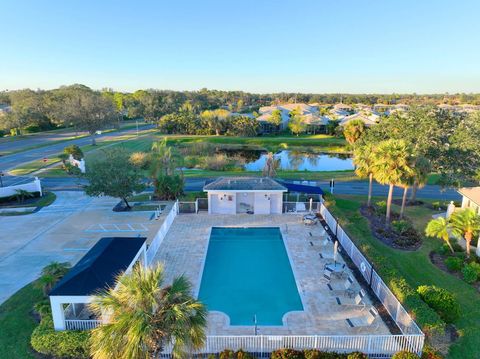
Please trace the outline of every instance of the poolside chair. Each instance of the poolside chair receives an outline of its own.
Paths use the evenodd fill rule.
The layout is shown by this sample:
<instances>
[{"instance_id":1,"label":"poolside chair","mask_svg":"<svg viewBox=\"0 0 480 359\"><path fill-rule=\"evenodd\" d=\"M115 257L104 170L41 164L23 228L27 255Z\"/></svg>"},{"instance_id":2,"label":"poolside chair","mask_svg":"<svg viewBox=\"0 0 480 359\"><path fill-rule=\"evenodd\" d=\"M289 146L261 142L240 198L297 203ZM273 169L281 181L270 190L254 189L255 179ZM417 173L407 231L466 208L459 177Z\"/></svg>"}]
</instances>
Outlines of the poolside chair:
<instances>
[{"instance_id":1,"label":"poolside chair","mask_svg":"<svg viewBox=\"0 0 480 359\"><path fill-rule=\"evenodd\" d=\"M366 308L366 304L363 299L366 295L365 291L361 288L360 290L353 299L347 298L343 298L337 297L335 298L338 305L353 307L357 307L362 311Z\"/></svg>"},{"instance_id":2,"label":"poolside chair","mask_svg":"<svg viewBox=\"0 0 480 359\"><path fill-rule=\"evenodd\" d=\"M322 279L325 281L330 282L332 273L332 270L329 268L324 268L323 277Z\"/></svg>"},{"instance_id":3,"label":"poolside chair","mask_svg":"<svg viewBox=\"0 0 480 359\"><path fill-rule=\"evenodd\" d=\"M348 318L346 319L347 323L351 328L366 327L371 326L375 320L379 315L378 311L373 307L371 308L370 308L366 314L361 316L361 317Z\"/></svg>"},{"instance_id":4,"label":"poolside chair","mask_svg":"<svg viewBox=\"0 0 480 359\"><path fill-rule=\"evenodd\" d=\"M334 288L330 283L328 286L331 291L335 290L336 291L343 292L345 296L351 297L355 292L353 291L352 287L354 282L352 277L349 275L346 280L339 285L339 288ZM324 269L328 269L327 267Z\"/></svg>"}]
</instances>

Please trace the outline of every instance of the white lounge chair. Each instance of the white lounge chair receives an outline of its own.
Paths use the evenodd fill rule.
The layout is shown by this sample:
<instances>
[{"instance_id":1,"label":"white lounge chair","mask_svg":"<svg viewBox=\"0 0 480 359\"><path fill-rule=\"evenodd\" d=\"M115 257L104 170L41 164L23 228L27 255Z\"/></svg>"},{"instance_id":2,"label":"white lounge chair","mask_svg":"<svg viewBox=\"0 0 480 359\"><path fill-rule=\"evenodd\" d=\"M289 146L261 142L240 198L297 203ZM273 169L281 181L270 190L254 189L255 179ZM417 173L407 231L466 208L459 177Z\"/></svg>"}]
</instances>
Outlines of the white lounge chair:
<instances>
[{"instance_id":1,"label":"white lounge chair","mask_svg":"<svg viewBox=\"0 0 480 359\"><path fill-rule=\"evenodd\" d=\"M352 288L354 283L353 279L349 274L345 281L340 284L341 285L335 286L335 287L330 284L328 285L330 290L334 291L343 292L345 296L350 296L355 293Z\"/></svg>"},{"instance_id":2,"label":"white lounge chair","mask_svg":"<svg viewBox=\"0 0 480 359\"><path fill-rule=\"evenodd\" d=\"M365 291L362 288L355 296L353 299L336 297L336 301L338 305L354 307L358 307L362 312L366 307L366 305L364 301L364 298L366 295Z\"/></svg>"},{"instance_id":3,"label":"white lounge chair","mask_svg":"<svg viewBox=\"0 0 480 359\"><path fill-rule=\"evenodd\" d=\"M371 308L370 308L366 314L361 316L362 317L347 318L346 320L348 325L353 328L362 327L366 327L371 326L379 314L377 310L373 307Z\"/></svg>"}]
</instances>

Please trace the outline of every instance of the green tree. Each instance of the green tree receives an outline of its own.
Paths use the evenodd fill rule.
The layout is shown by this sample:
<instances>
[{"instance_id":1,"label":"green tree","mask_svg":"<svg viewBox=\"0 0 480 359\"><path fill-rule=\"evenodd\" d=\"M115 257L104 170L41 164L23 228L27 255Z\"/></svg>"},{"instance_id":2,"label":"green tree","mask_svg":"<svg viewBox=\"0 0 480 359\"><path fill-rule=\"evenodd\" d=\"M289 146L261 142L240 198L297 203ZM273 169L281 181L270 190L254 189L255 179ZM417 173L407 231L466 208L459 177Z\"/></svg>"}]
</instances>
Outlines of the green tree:
<instances>
[{"instance_id":1,"label":"green tree","mask_svg":"<svg viewBox=\"0 0 480 359\"><path fill-rule=\"evenodd\" d=\"M425 230L425 234L429 237L433 237L438 238L442 240L447 244L450 249L452 254L455 252L450 242L450 225L448 221L443 217L438 217L438 218L431 220L428 224Z\"/></svg>"},{"instance_id":2,"label":"green tree","mask_svg":"<svg viewBox=\"0 0 480 359\"><path fill-rule=\"evenodd\" d=\"M366 127L362 120L357 119L349 122L344 126L343 127L343 134L345 138L350 145L352 145L358 141L364 134L366 131Z\"/></svg>"},{"instance_id":3,"label":"green tree","mask_svg":"<svg viewBox=\"0 0 480 359\"><path fill-rule=\"evenodd\" d=\"M38 282L42 289L45 296L47 296L55 284L68 272L70 268L70 264L67 262L62 263L54 261L49 264L42 269L40 278L39 278Z\"/></svg>"},{"instance_id":4,"label":"green tree","mask_svg":"<svg viewBox=\"0 0 480 359\"><path fill-rule=\"evenodd\" d=\"M373 172L375 180L382 184L389 185L387 201L386 219L389 223L391 216L391 206L394 186L402 183L402 179L413 174L413 170L411 166L411 150L404 140L387 140L381 142L376 146L375 153L375 161L373 165Z\"/></svg>"},{"instance_id":5,"label":"green tree","mask_svg":"<svg viewBox=\"0 0 480 359\"><path fill-rule=\"evenodd\" d=\"M367 143L356 146L354 150L353 161L355 165L355 173L361 178L368 178L369 182L367 204L369 208L371 205L372 190L373 180L373 175L375 158L374 145Z\"/></svg>"},{"instance_id":6,"label":"green tree","mask_svg":"<svg viewBox=\"0 0 480 359\"><path fill-rule=\"evenodd\" d=\"M304 121L303 120L302 116L298 115L294 115L289 121L288 126L291 132L297 136L301 133L305 131L306 127L306 125Z\"/></svg>"},{"instance_id":7,"label":"green tree","mask_svg":"<svg viewBox=\"0 0 480 359\"><path fill-rule=\"evenodd\" d=\"M276 109L277 110L272 111L271 115L268 119L268 122L277 127L278 129L282 123L282 113L280 110Z\"/></svg>"},{"instance_id":8,"label":"green tree","mask_svg":"<svg viewBox=\"0 0 480 359\"><path fill-rule=\"evenodd\" d=\"M450 218L451 228L451 233L457 237L464 238L466 243L466 247L467 257L470 257L470 250L471 242L475 235L477 235L480 230L480 217L472 208L466 208L453 212Z\"/></svg>"},{"instance_id":9,"label":"green tree","mask_svg":"<svg viewBox=\"0 0 480 359\"><path fill-rule=\"evenodd\" d=\"M83 152L79 146L75 145L71 145L64 148L64 153L68 155L72 155L73 158L77 160L81 160L84 156Z\"/></svg>"},{"instance_id":10,"label":"green tree","mask_svg":"<svg viewBox=\"0 0 480 359\"><path fill-rule=\"evenodd\" d=\"M137 192L143 191L145 187L142 181L142 177L141 173L137 167L131 163L129 152L122 148L117 149L111 149L103 150L103 156L100 158L89 163L86 174L89 184L85 186L85 191L87 195L96 197L101 196L109 196L122 199L127 208L131 208L128 202L127 198Z\"/></svg>"},{"instance_id":11,"label":"green tree","mask_svg":"<svg viewBox=\"0 0 480 359\"><path fill-rule=\"evenodd\" d=\"M416 200L417 189L424 187L427 182L428 178L432 168L430 161L426 157L422 156L418 156L414 161L413 166L414 171L413 178L412 189L412 193L409 201L414 204Z\"/></svg>"},{"instance_id":12,"label":"green tree","mask_svg":"<svg viewBox=\"0 0 480 359\"><path fill-rule=\"evenodd\" d=\"M63 100L57 102L52 111L57 118L62 118L66 123L71 123L78 129L87 131L91 135L92 145L96 145L95 136L96 132L115 122L119 116L111 99L103 96L98 92L93 91L87 87L74 87L64 89Z\"/></svg>"},{"instance_id":13,"label":"green tree","mask_svg":"<svg viewBox=\"0 0 480 359\"><path fill-rule=\"evenodd\" d=\"M229 125L227 132L228 135L248 137L252 137L257 135L259 128L259 124L257 120L246 116L235 116L232 118L230 118Z\"/></svg>"},{"instance_id":14,"label":"green tree","mask_svg":"<svg viewBox=\"0 0 480 359\"><path fill-rule=\"evenodd\" d=\"M192 288L188 280L183 276L175 278L170 285L164 287L164 269L160 264L149 270L138 264L130 273L119 276L115 286L94 298L91 308L99 317L108 312L108 322L92 331L91 340L91 353L94 359L116 358L123 359L157 358L167 344L173 343L173 358L182 358L187 356L189 350L201 349L205 341L206 322L207 311L201 302L197 301L191 294Z\"/></svg>"}]
</instances>

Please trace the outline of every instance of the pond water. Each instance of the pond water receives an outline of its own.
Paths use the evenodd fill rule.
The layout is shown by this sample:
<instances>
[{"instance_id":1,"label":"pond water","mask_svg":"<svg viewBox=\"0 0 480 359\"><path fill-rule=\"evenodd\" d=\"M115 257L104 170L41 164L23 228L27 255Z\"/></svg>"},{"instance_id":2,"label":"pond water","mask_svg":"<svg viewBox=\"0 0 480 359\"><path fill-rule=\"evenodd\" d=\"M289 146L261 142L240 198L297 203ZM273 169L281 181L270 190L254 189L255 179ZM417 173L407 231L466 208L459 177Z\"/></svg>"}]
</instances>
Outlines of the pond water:
<instances>
[{"instance_id":1,"label":"pond water","mask_svg":"<svg viewBox=\"0 0 480 359\"><path fill-rule=\"evenodd\" d=\"M275 159L279 160L279 170L317 171L330 171L353 170L354 166L352 160L348 155L339 154L309 153L285 150L283 150L273 155ZM264 168L267 158L267 153L261 153L257 159L248 161L247 162L244 167L246 171L260 171Z\"/></svg>"}]
</instances>

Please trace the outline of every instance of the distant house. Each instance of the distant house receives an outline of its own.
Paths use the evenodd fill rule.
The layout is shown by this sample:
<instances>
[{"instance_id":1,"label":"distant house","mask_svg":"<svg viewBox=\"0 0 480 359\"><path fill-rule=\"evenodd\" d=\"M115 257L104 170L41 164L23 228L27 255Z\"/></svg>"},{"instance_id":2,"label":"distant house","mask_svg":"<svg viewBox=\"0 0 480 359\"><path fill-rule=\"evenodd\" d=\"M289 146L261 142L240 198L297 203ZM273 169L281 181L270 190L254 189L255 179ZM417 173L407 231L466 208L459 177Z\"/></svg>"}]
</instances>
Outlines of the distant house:
<instances>
[{"instance_id":1,"label":"distant house","mask_svg":"<svg viewBox=\"0 0 480 359\"><path fill-rule=\"evenodd\" d=\"M377 115L372 113L371 114L367 114L360 112L355 114L342 118L339 123L340 126L344 126L350 122L354 120L358 120L362 121L365 125L365 126L369 127L376 124L380 118L381 117Z\"/></svg>"},{"instance_id":2,"label":"distant house","mask_svg":"<svg viewBox=\"0 0 480 359\"><path fill-rule=\"evenodd\" d=\"M130 272L136 263L146 266L146 238L132 237L114 237L100 239L85 255L57 284L50 293L50 302L55 330L80 330L91 329L103 323L103 318L96 318L89 310L88 305L99 291L113 287L119 274Z\"/></svg>"},{"instance_id":3,"label":"distant house","mask_svg":"<svg viewBox=\"0 0 480 359\"><path fill-rule=\"evenodd\" d=\"M287 188L271 178L241 177L231 177L225 178L221 177L216 180L205 185L203 191L208 193L208 206L209 214L238 214L242 213L261 214L281 214L283 203L283 193L287 192Z\"/></svg>"},{"instance_id":4,"label":"distant house","mask_svg":"<svg viewBox=\"0 0 480 359\"><path fill-rule=\"evenodd\" d=\"M318 107L309 105L302 103L293 103L291 104L286 104L270 106L265 106L260 108L259 111L260 116L256 119L260 122L262 133L270 133L275 132L279 130L284 130L287 128L290 117L290 112L297 108L302 116L311 115L318 115ZM269 122L272 113L278 109L281 113L282 121L281 125L277 128Z\"/></svg>"},{"instance_id":5,"label":"distant house","mask_svg":"<svg viewBox=\"0 0 480 359\"><path fill-rule=\"evenodd\" d=\"M470 208L474 210L480 215L480 187L470 187L466 188L462 188L457 191L462 195L462 203L461 208Z\"/></svg>"}]
</instances>

